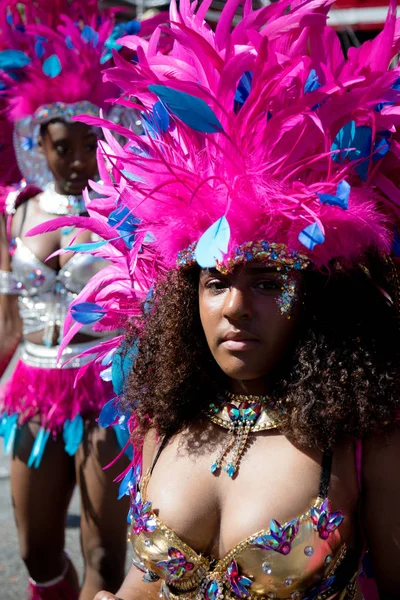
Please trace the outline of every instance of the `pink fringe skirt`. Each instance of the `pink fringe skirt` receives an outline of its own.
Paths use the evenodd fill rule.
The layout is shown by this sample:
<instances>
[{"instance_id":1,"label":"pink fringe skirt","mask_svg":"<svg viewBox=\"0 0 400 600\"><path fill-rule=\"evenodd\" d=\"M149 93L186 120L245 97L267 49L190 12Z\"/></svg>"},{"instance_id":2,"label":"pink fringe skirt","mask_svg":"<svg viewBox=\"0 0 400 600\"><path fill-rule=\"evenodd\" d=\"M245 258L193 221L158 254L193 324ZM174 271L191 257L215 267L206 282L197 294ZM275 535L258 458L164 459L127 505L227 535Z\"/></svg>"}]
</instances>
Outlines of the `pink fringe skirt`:
<instances>
[{"instance_id":1,"label":"pink fringe skirt","mask_svg":"<svg viewBox=\"0 0 400 600\"><path fill-rule=\"evenodd\" d=\"M84 421L89 419L96 420L103 406L114 396L111 383L103 381L100 376L101 365L87 364L91 358L74 358L95 343L77 344L67 347L62 359L62 363L72 358L69 364L61 368L57 366L57 347L49 348L25 342L23 346L22 354L10 379L0 390L0 433L4 438L6 451L12 451L16 428L34 418L40 423L41 427L38 437L39 454L41 454L49 436L55 437L61 433L64 437L66 450L70 455L75 452L83 435ZM33 456L31 464L38 467L40 460L35 465ZM81 375L77 380L77 376L82 368Z\"/></svg>"}]
</instances>

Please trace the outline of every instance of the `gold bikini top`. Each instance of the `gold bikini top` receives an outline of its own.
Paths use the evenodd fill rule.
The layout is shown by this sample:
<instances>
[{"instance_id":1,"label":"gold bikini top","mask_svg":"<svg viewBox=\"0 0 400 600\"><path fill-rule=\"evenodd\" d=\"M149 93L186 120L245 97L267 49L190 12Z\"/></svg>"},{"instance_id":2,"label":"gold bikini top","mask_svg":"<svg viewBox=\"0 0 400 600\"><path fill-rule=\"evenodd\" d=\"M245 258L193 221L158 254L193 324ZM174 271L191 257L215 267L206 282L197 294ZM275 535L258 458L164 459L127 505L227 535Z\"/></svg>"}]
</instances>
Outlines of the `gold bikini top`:
<instances>
[{"instance_id":1,"label":"gold bikini top","mask_svg":"<svg viewBox=\"0 0 400 600\"><path fill-rule=\"evenodd\" d=\"M137 473L137 481L131 492L132 501L130 515L132 526L130 537L134 553L133 564L144 572L143 580L149 582L163 580L160 597L175 600L235 600L239 598L301 600L354 600L356 593L359 557L342 542L339 528L344 518L343 512L332 512L331 504L327 496L329 486L332 462L332 453L323 456L319 497L307 513L281 524L272 519L269 528L256 532L241 542L219 560L199 554L184 542L164 523L154 513L151 502L147 501L147 488L153 469L162 449L162 445L151 468L145 477L140 478L140 472Z\"/></svg>"}]
</instances>

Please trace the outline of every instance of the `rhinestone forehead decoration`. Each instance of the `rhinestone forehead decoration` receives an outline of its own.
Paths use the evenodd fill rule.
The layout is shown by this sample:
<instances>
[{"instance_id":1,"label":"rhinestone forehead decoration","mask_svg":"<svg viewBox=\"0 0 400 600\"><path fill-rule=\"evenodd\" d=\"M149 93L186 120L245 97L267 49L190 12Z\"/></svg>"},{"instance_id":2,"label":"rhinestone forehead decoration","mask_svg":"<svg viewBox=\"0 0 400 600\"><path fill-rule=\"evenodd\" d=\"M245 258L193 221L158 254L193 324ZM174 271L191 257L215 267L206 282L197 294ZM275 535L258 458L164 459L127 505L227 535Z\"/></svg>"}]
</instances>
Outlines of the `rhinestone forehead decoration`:
<instances>
[{"instance_id":1,"label":"rhinestone forehead decoration","mask_svg":"<svg viewBox=\"0 0 400 600\"><path fill-rule=\"evenodd\" d=\"M227 274L239 265L252 261L260 262L264 262L278 268L282 268L298 270L305 270L310 266L311 262L307 256L294 251L290 251L286 245L272 242L261 241L255 242L248 242L239 246L229 258L224 262L217 262L217 270L223 274ZM189 247L178 253L177 262L177 267L189 267L196 264L195 252L196 244L191 244Z\"/></svg>"}]
</instances>

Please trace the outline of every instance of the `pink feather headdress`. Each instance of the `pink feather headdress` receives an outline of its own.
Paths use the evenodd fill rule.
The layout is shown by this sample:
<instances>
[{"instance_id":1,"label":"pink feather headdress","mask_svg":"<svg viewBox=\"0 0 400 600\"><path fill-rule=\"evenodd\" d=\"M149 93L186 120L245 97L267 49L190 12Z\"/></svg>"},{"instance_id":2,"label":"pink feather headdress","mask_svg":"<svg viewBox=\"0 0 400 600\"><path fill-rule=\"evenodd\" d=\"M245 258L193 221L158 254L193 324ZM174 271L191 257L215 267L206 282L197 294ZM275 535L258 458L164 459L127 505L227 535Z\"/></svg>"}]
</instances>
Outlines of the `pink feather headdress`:
<instances>
[{"instance_id":1,"label":"pink feather headdress","mask_svg":"<svg viewBox=\"0 0 400 600\"><path fill-rule=\"evenodd\" d=\"M172 0L168 35L175 41L170 55L162 55L157 44L165 28L161 25L147 42L131 34L118 42L137 52L138 62L133 64L116 55L114 68L105 73L108 81L119 85L123 91L120 103L142 111L145 135L141 136L99 118L85 118L86 122L104 127L106 142L100 144L100 173L103 183L92 187L104 197L88 203L90 218L66 218L34 229L33 234L69 223L94 230L105 240L92 245L73 245L72 249L100 255L113 263L93 279L72 306L66 325L65 345L86 321L95 322L99 330L125 326L128 318L138 316L157 280L170 270L197 262L200 266L228 269L245 260L264 260L290 268L302 268L312 263L316 269L327 268L334 259L346 267L359 262L368 251L389 252L393 238L392 219L399 209L399 192L387 176L400 156L395 135L400 122L400 68L390 68L391 59L400 51L400 22L396 20L396 2L392 0L384 31L373 41L351 50L346 61L334 31L327 27L327 15L333 0L283 0L253 12L250 0L244 2L242 21L233 30L231 24L240 0L227 0L215 33L203 21L210 3L181 0L179 12ZM113 138L111 131L125 135L129 142L123 148ZM114 346L109 342L100 349L103 355Z\"/></svg>"},{"instance_id":2,"label":"pink feather headdress","mask_svg":"<svg viewBox=\"0 0 400 600\"><path fill-rule=\"evenodd\" d=\"M102 83L102 69L101 58L104 52L105 44L112 32L114 25L113 13L109 11L104 13L99 13L97 1L91 0L87 3L62 1L52 2L25 3L22 17L20 2L10 2L2 2L2 34L8 42L8 52L14 53L15 61L19 60L22 68L13 68L11 55L10 65L2 71L2 78L6 83L6 97L8 102L10 119L14 121L33 116L40 107L57 103L70 104L85 101L97 107L105 107L106 100L115 97L115 86Z\"/></svg>"}]
</instances>

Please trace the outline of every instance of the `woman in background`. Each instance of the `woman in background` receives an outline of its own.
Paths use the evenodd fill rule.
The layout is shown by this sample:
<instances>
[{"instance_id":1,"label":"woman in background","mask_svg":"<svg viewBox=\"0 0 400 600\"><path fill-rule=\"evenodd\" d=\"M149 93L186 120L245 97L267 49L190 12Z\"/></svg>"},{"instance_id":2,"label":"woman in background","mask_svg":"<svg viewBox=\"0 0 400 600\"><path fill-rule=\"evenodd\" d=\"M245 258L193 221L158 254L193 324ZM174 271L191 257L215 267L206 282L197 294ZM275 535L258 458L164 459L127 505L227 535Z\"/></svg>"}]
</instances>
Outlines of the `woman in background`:
<instances>
[{"instance_id":1,"label":"woman in background","mask_svg":"<svg viewBox=\"0 0 400 600\"><path fill-rule=\"evenodd\" d=\"M115 202L120 216L99 253L111 257L110 279L99 272L79 299L95 303L98 328L108 328L117 314L131 320L130 336L113 355L99 351L117 383L131 370L119 405L112 401L102 413L102 422L124 422L130 410L135 459L121 475L120 494L130 494L134 566L116 596L127 600L162 597L173 600L278 598L288 600L349 600L359 597L358 576L365 545L369 546L381 600L396 600L400 588L399 517L400 486L397 475L400 437L395 421L398 405L398 331L393 268L390 258L397 193L386 176L386 159L399 160L393 136L399 125L398 67L387 70L399 48L394 1L383 34L345 59L335 32L325 26L330 1L279 2L254 12L249 1L244 4L242 22L231 30L238 1L227 1L214 34L203 21L208 5L181 0L179 11L171 5L171 36L175 41L171 55L163 61L154 43L139 55L138 65L121 64L107 75L111 81L135 81L136 95L146 108L147 139L126 131L127 146L114 146L116 161L103 193ZM87 118L90 124L108 124L95 118ZM100 591L98 600L116 597Z\"/></svg>"}]
</instances>

